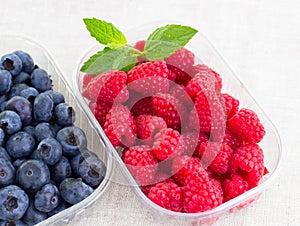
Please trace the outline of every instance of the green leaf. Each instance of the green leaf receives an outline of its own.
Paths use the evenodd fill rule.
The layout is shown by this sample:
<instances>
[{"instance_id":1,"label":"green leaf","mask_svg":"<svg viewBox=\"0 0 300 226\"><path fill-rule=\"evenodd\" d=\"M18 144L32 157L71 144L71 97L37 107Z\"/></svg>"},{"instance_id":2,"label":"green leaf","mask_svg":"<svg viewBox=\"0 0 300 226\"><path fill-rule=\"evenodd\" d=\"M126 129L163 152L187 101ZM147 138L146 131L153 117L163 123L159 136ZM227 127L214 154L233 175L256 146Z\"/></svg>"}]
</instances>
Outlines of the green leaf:
<instances>
[{"instance_id":1,"label":"green leaf","mask_svg":"<svg viewBox=\"0 0 300 226\"><path fill-rule=\"evenodd\" d=\"M84 18L83 20L86 26L92 37L96 38L97 41L101 44L107 45L110 44L118 44L125 45L127 42L126 38L123 33L119 30L111 23L105 22L105 21L94 18L90 19L91 18Z\"/></svg>"},{"instance_id":2,"label":"green leaf","mask_svg":"<svg viewBox=\"0 0 300 226\"><path fill-rule=\"evenodd\" d=\"M111 49L107 47L103 49L103 50L96 53L95 55L91 56L89 60L85 62L81 69L81 71L89 74L94 74L96 75L109 70L120 70L127 71L131 69L137 62L137 56L133 48L132 47L124 46L124 47L116 49Z\"/></svg>"},{"instance_id":3,"label":"green leaf","mask_svg":"<svg viewBox=\"0 0 300 226\"><path fill-rule=\"evenodd\" d=\"M186 26L172 24L161 27L157 29L147 38L144 51L148 60L157 60L165 58L169 56L178 50L186 45L194 35L198 32L196 29Z\"/></svg>"}]
</instances>

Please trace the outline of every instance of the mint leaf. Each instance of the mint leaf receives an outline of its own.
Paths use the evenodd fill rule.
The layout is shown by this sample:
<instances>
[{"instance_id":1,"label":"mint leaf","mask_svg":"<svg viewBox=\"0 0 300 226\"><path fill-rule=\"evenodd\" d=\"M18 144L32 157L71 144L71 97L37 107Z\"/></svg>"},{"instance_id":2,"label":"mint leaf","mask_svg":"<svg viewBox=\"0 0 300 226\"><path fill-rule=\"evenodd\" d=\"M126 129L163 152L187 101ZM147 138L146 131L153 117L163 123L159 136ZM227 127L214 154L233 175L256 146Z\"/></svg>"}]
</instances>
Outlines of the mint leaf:
<instances>
[{"instance_id":1,"label":"mint leaf","mask_svg":"<svg viewBox=\"0 0 300 226\"><path fill-rule=\"evenodd\" d=\"M86 26L92 37L96 38L97 41L101 44L107 45L110 44L118 44L125 45L127 42L126 38L123 33L116 28L112 23L105 22L105 21L94 18L90 19L88 18L84 18L83 20Z\"/></svg>"},{"instance_id":2,"label":"mint leaf","mask_svg":"<svg viewBox=\"0 0 300 226\"><path fill-rule=\"evenodd\" d=\"M120 70L127 71L131 69L137 62L137 56L134 49L132 47L124 46L124 47L116 49L111 49L107 47L103 49L103 50L96 53L95 55L91 56L89 60L85 62L81 69L81 71L89 74L93 74L97 75L103 72L110 70Z\"/></svg>"},{"instance_id":3,"label":"mint leaf","mask_svg":"<svg viewBox=\"0 0 300 226\"><path fill-rule=\"evenodd\" d=\"M167 57L186 45L193 36L198 32L196 29L186 26L172 24L161 27L157 29L147 38L144 51L147 58L152 61L162 59Z\"/></svg>"}]
</instances>

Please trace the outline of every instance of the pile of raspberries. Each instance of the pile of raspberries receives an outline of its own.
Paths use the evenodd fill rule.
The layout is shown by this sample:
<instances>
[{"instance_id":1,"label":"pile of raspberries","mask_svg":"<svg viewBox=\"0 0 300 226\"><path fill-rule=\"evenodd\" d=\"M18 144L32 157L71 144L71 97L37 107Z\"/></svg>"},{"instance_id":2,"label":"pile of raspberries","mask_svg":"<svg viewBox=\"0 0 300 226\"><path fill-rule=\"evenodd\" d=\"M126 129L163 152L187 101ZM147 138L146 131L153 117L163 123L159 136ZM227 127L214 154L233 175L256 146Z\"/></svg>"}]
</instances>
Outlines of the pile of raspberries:
<instances>
[{"instance_id":1,"label":"pile of raspberries","mask_svg":"<svg viewBox=\"0 0 300 226\"><path fill-rule=\"evenodd\" d=\"M262 140L265 134L265 130L257 115L253 110L239 107L239 100L227 93L222 93L222 77L205 64L196 64L194 54L186 48L182 48L166 59L152 62L141 59L139 63L127 72L115 70L111 70L96 76L88 74L84 75L82 83L82 95L88 100L90 108L110 141L114 147L123 147L122 159L144 193L151 201L164 208L178 212L192 213L206 211L216 207L238 196L256 186L264 175L268 172L264 164L264 154L258 143Z\"/></svg>"}]
</instances>

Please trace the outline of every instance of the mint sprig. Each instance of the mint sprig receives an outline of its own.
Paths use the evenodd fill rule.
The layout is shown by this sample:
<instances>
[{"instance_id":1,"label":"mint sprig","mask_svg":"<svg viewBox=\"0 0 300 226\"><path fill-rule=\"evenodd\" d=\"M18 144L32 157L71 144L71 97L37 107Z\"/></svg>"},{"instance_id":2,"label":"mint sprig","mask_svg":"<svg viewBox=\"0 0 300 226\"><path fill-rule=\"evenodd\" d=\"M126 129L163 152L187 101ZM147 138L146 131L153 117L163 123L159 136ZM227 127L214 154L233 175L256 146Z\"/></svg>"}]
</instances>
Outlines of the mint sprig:
<instances>
[{"instance_id":1,"label":"mint sprig","mask_svg":"<svg viewBox=\"0 0 300 226\"><path fill-rule=\"evenodd\" d=\"M96 75L109 70L118 70L127 71L134 67L138 61L139 56L151 61L164 59L186 45L197 32L198 31L193 28L186 26L171 24L158 28L150 34L146 41L144 51L140 51L127 44L126 36L112 24L95 18L90 19L86 18L83 19L87 29L94 38L101 44L105 45L105 48L92 56L83 65L80 70L83 72Z\"/></svg>"}]
</instances>

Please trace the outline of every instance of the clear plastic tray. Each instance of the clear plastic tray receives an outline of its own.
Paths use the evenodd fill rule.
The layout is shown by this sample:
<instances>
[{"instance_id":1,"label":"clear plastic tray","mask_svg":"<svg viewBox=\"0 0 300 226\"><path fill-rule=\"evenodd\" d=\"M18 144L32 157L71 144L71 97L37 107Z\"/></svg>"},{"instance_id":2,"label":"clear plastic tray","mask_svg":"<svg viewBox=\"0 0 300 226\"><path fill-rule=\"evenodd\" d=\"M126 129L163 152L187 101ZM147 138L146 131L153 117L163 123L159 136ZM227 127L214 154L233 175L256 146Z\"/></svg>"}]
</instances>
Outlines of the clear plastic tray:
<instances>
[{"instance_id":1,"label":"clear plastic tray","mask_svg":"<svg viewBox=\"0 0 300 226\"><path fill-rule=\"evenodd\" d=\"M223 82L222 92L226 92L240 100L240 108L245 107L252 109L257 113L266 130L266 135L260 145L264 152L265 158L265 164L269 172L261 181L258 186L235 198L211 210L192 214L188 213L178 213L163 208L150 201L142 192L122 161L118 152L111 144L101 127L96 120L88 106L87 100L82 97L81 93L82 81L84 73L80 72L80 68L87 59L101 49L101 45L96 45L85 53L80 60L74 73L73 84L76 99L94 123L105 145L113 155L115 160L123 173L128 180L128 185L131 186L136 194L140 199L150 210L154 211L154 216L158 216L158 219L180 220L192 222L194 224L211 224L220 217L235 210L244 207L252 201L258 198L265 189L270 185L277 173L279 168L282 156L281 143L279 135L275 127L263 110L259 106L248 91L226 63L203 34L197 33L186 47L192 51L202 62L215 70L221 75ZM131 30L125 34L129 43L134 43L140 40L146 39L148 35L158 27L166 24L154 23ZM161 218L163 216L167 218Z\"/></svg>"},{"instance_id":2,"label":"clear plastic tray","mask_svg":"<svg viewBox=\"0 0 300 226\"><path fill-rule=\"evenodd\" d=\"M71 89L61 71L53 59L45 49L35 41L15 35L0 35L0 52L1 56L16 50L22 50L28 52L33 58L37 65L45 70L50 74L53 81L53 89L64 94L66 102L70 104L74 108L76 115L75 125L83 129L87 135L88 142L87 140L89 150L97 154L103 161L106 164L107 172L106 176L102 182L93 193L81 202L57 214L38 224L39 225L61 225L66 224L76 217L82 212L93 204L103 193L108 186L112 175L112 158L109 152L105 151L105 146L101 142L100 136L98 132L99 130L90 120L91 117L86 115L86 110L83 110L81 106L76 102Z\"/></svg>"}]
</instances>

